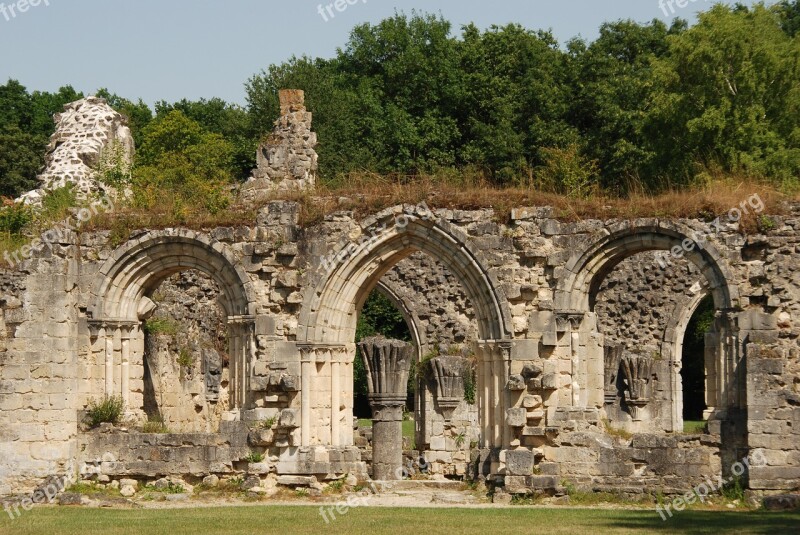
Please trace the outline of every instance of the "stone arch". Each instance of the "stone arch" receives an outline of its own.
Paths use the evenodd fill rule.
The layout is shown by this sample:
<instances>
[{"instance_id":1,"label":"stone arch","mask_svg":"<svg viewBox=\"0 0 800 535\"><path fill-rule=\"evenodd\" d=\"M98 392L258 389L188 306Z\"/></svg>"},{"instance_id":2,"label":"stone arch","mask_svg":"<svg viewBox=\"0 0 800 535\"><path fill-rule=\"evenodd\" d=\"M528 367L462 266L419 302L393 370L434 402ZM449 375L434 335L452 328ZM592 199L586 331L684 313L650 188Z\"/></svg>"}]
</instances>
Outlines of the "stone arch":
<instances>
[{"instance_id":1,"label":"stone arch","mask_svg":"<svg viewBox=\"0 0 800 535\"><path fill-rule=\"evenodd\" d=\"M478 320L479 337L486 340L502 340L510 337L510 313L499 284L489 272L479 253L474 250L463 233L445 221L435 221L414 215L405 215L389 209L363 226L364 236L370 236L358 246L347 240L337 249L346 253L337 255L344 260L335 264L322 278L320 284L306 295L306 304L301 312L298 339L305 343L350 344L354 338L358 310L383 276L401 260L418 251L431 255L449 268L463 286L475 309Z\"/></svg>"},{"instance_id":2,"label":"stone arch","mask_svg":"<svg viewBox=\"0 0 800 535\"><path fill-rule=\"evenodd\" d=\"M612 229L608 234L574 255L565 265L565 276L560 280L555 293L556 310L586 312L592 308L591 298L607 274L624 259L637 253L656 250L669 250L677 246L683 248L684 244L696 244L694 238L696 233L682 225L660 222L641 224L626 222ZM717 249L707 241L703 241L701 249L695 246L692 250L686 247L685 257L696 265L705 278L718 309L729 309L738 305L738 288L730 283L732 277L724 259Z\"/></svg>"},{"instance_id":3,"label":"stone arch","mask_svg":"<svg viewBox=\"0 0 800 535\"><path fill-rule=\"evenodd\" d=\"M140 324L152 311L155 305L145 298L167 278L182 271L193 269L206 273L216 282L221 291L220 302L228 317L228 333L231 374L231 406L237 408L246 407L248 391L248 368L255 352L254 331L254 315L255 304L249 278L224 245L197 232L181 229L148 232L130 241L116 250L100 269L93 293L93 302L87 311L93 344L92 352L104 355L104 389L106 395L121 395L127 407L135 413L141 409L138 398L134 400L132 384L142 380L140 367L144 357L144 335Z\"/></svg>"},{"instance_id":4,"label":"stone arch","mask_svg":"<svg viewBox=\"0 0 800 535\"><path fill-rule=\"evenodd\" d=\"M572 329L595 329L591 322L581 321L593 312L593 300L606 276L623 260L635 254L648 251L668 251L678 246L684 257L696 266L705 279L702 293L712 295L718 315L728 317L739 301L738 289L722 254L707 240L694 241L698 234L681 224L650 220L645 222L623 222L609 229L606 234L572 256L565 266L564 275L559 282L555 294L556 312L571 319ZM715 383L708 388L715 397L709 404L720 410L718 416L724 419L727 408L736 406L741 394L735 390L737 368L723 364L734 360L738 350L738 335L730 321L717 321L715 355L706 361L713 367L708 371ZM676 395L676 386L679 382L679 363L675 359L679 356L675 336L688 322L701 300L692 300L691 305L677 312L675 322L665 332L669 342L668 357L673 364L670 381L673 401ZM582 371L591 374L602 361L602 356L573 343L571 351L574 362L578 362ZM680 404L672 402L672 431L679 431L682 415L676 414ZM668 263L670 255L664 255L661 260ZM718 373L714 370L726 370Z\"/></svg>"},{"instance_id":5,"label":"stone arch","mask_svg":"<svg viewBox=\"0 0 800 535\"><path fill-rule=\"evenodd\" d=\"M141 298L158 286L167 277L184 270L196 269L207 274L217 282L222 293L222 304L229 316L253 315L254 305L248 276L237 263L233 256L222 243L213 241L200 233L184 230L167 230L148 233L133 240L116 250L100 269L99 277L94 294L94 305L89 309L93 319L138 320L138 308Z\"/></svg>"},{"instance_id":6,"label":"stone arch","mask_svg":"<svg viewBox=\"0 0 800 535\"><path fill-rule=\"evenodd\" d=\"M662 347L666 358L675 364L671 379L671 390L674 397L671 405L673 426L673 431L680 432L683 428L683 386L681 378L681 372L683 365L683 348L686 331L693 316L701 304L711 293L707 287L703 286L688 303L679 303L675 308L665 331ZM713 361L709 362L709 355L705 355L706 381L706 402L708 406L713 406L715 397L714 388L714 370Z\"/></svg>"},{"instance_id":7,"label":"stone arch","mask_svg":"<svg viewBox=\"0 0 800 535\"><path fill-rule=\"evenodd\" d=\"M492 419L484 428L492 430L492 436L485 439L487 443L500 445L504 437L501 430L505 399L502 389L508 378L510 363L510 310L499 285L479 253L473 248L465 234L445 221L435 219L428 209L395 207L362 222L359 241L344 239L322 263L316 274L317 285L308 289L300 312L297 338L301 353L302 377L301 445L328 444L339 446L352 444L352 392L342 386L352 385L352 365L355 354L354 342L358 313L364 302L383 276L399 262L415 252L424 252L443 263L462 285L475 310L481 342L475 346L478 358L490 372L478 376L479 404ZM311 387L328 381L330 379L330 397Z\"/></svg>"}]
</instances>

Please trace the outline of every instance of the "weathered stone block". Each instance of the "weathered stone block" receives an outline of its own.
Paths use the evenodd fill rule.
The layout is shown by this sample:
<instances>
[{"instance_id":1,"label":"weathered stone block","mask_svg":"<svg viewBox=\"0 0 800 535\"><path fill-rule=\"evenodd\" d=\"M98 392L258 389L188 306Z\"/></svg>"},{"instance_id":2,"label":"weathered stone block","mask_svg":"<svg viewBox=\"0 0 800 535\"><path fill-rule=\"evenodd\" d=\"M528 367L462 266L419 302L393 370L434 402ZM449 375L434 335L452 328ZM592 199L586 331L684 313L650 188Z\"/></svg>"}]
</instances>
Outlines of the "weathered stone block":
<instances>
[{"instance_id":1,"label":"weathered stone block","mask_svg":"<svg viewBox=\"0 0 800 535\"><path fill-rule=\"evenodd\" d=\"M510 408L506 410L506 424L512 427L524 427L527 422L527 412L525 408Z\"/></svg>"},{"instance_id":2,"label":"weathered stone block","mask_svg":"<svg viewBox=\"0 0 800 535\"><path fill-rule=\"evenodd\" d=\"M506 469L508 475L517 476L527 476L532 474L534 463L534 456L532 451L522 449L518 450L506 451Z\"/></svg>"}]
</instances>

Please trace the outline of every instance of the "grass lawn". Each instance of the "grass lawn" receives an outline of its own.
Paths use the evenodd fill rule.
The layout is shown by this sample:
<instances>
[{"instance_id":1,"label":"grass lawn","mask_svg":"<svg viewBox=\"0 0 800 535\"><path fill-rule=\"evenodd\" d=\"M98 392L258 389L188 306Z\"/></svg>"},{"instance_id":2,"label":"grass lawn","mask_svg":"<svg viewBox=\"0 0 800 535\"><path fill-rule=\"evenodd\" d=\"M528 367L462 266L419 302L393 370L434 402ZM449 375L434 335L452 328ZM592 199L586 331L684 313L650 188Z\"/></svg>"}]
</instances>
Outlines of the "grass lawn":
<instances>
[{"instance_id":1,"label":"grass lawn","mask_svg":"<svg viewBox=\"0 0 800 535\"><path fill-rule=\"evenodd\" d=\"M414 442L415 434L415 422L412 420L404 420L402 423L402 429L403 437L409 437L412 443ZM359 419L359 427L372 427L372 419Z\"/></svg>"},{"instance_id":2,"label":"grass lawn","mask_svg":"<svg viewBox=\"0 0 800 535\"><path fill-rule=\"evenodd\" d=\"M707 432L707 421L684 421L684 433L689 434L701 434Z\"/></svg>"},{"instance_id":3,"label":"grass lawn","mask_svg":"<svg viewBox=\"0 0 800 535\"><path fill-rule=\"evenodd\" d=\"M5 535L64 534L98 535L187 534L302 534L341 533L351 535L365 534L422 533L426 535L477 534L519 534L540 532L551 534L598 533L666 533L718 534L722 533L767 534L800 533L800 514L685 511L664 522L654 510L635 511L556 508L541 509L524 507L500 509L408 509L356 508L326 524L320 515L319 506L246 506L244 507L141 510L117 510L74 508L37 508L12 521L5 514L0 522L0 533Z\"/></svg>"}]
</instances>

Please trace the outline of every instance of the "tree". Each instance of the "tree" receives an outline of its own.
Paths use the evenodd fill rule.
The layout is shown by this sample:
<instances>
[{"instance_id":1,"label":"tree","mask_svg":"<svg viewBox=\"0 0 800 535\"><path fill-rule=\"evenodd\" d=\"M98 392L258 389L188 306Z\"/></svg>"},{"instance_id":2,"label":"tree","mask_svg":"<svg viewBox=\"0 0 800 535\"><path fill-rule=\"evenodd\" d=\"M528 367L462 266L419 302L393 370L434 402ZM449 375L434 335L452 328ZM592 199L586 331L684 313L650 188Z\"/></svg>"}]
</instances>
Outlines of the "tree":
<instances>
[{"instance_id":1,"label":"tree","mask_svg":"<svg viewBox=\"0 0 800 535\"><path fill-rule=\"evenodd\" d=\"M654 63L655 82L662 90L655 92L645 128L652 149L657 155L652 161L653 172L661 172L682 183L690 179L701 169L718 167L727 172L757 174L795 183L800 172L800 42L791 38L782 30L779 19L762 4L749 8L718 5L699 16L699 23L686 31L669 37L669 53Z\"/></svg>"},{"instance_id":2,"label":"tree","mask_svg":"<svg viewBox=\"0 0 800 535\"><path fill-rule=\"evenodd\" d=\"M0 128L0 195L16 198L23 193L38 187L37 174L42 170L47 140L45 136L37 135L22 131L18 126L12 124Z\"/></svg>"},{"instance_id":3,"label":"tree","mask_svg":"<svg viewBox=\"0 0 800 535\"><path fill-rule=\"evenodd\" d=\"M643 26L630 20L603 24L598 38L590 44L577 40L570 41L569 48L574 61L576 97L571 112L574 123L582 133L584 151L589 158L597 160L602 171L603 187L617 194L626 194L633 183L638 183L655 190L656 184L641 175L655 156L655 149L646 143L643 132L647 111L655 92L660 90L654 79L652 62L666 55L669 49L667 37L685 30L685 23L678 21L670 30L659 20Z\"/></svg>"},{"instance_id":4,"label":"tree","mask_svg":"<svg viewBox=\"0 0 800 535\"><path fill-rule=\"evenodd\" d=\"M795 0L791 2L787 0L783 0L774 6L775 11L780 18L782 28L790 37L794 37L800 30L800 0Z\"/></svg>"},{"instance_id":5,"label":"tree","mask_svg":"<svg viewBox=\"0 0 800 535\"><path fill-rule=\"evenodd\" d=\"M239 106L230 104L219 98L213 98L209 100L189 101L185 99L175 103L169 104L163 101L156 103L156 115L160 117L175 111L179 111L208 131L220 135L234 147L233 164L234 176L241 181L246 181L255 165L255 160L257 148L257 137L253 135L248 114L246 110Z\"/></svg>"},{"instance_id":6,"label":"tree","mask_svg":"<svg viewBox=\"0 0 800 535\"><path fill-rule=\"evenodd\" d=\"M163 204L164 199L171 199L172 208L177 215L184 215L188 209L199 206L212 213L224 208L230 201L229 187L233 182L233 167L234 147L220 135L209 132L179 111L172 111L153 120L142 132L142 143L138 152L137 163L133 173L133 189L136 203L141 207L150 208Z\"/></svg>"},{"instance_id":7,"label":"tree","mask_svg":"<svg viewBox=\"0 0 800 535\"><path fill-rule=\"evenodd\" d=\"M0 194L15 197L38 186L37 174L43 169L45 154L49 138L55 130L54 114L62 111L65 104L80 99L82 95L69 86L62 87L56 93L36 92L29 94L26 88L14 80L10 80L0 88Z\"/></svg>"}]
</instances>

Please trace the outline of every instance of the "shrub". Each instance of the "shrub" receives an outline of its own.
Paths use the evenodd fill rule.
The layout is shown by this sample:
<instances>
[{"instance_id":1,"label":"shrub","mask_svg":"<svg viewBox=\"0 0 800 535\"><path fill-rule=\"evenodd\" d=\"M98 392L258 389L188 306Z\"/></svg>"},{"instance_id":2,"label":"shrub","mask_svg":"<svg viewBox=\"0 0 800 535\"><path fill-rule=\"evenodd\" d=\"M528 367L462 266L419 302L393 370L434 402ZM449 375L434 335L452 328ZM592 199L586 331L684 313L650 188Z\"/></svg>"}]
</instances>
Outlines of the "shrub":
<instances>
[{"instance_id":1,"label":"shrub","mask_svg":"<svg viewBox=\"0 0 800 535\"><path fill-rule=\"evenodd\" d=\"M144 325L144 329L145 333L155 335L175 335L179 330L179 325L171 319L154 317L147 320Z\"/></svg>"},{"instance_id":2,"label":"shrub","mask_svg":"<svg viewBox=\"0 0 800 535\"><path fill-rule=\"evenodd\" d=\"M585 199L592 193L597 183L599 172L597 162L586 158L582 155L578 146L573 144L566 148L546 148L542 149L545 164L537 169L535 173L537 185L547 191L558 191L572 198Z\"/></svg>"},{"instance_id":3,"label":"shrub","mask_svg":"<svg viewBox=\"0 0 800 535\"><path fill-rule=\"evenodd\" d=\"M101 401L93 400L90 402L87 414L91 427L96 427L103 423L119 424L124 411L124 404L121 396L106 396Z\"/></svg>"},{"instance_id":4,"label":"shrub","mask_svg":"<svg viewBox=\"0 0 800 535\"><path fill-rule=\"evenodd\" d=\"M180 348L179 355L177 359L177 363L183 368L191 368L194 364L194 359L192 353L188 350L184 348Z\"/></svg>"},{"instance_id":5,"label":"shrub","mask_svg":"<svg viewBox=\"0 0 800 535\"><path fill-rule=\"evenodd\" d=\"M65 219L78 204L77 193L71 183L66 186L49 191L42 199L42 209L39 218L46 222L51 222Z\"/></svg>"},{"instance_id":6,"label":"shrub","mask_svg":"<svg viewBox=\"0 0 800 535\"><path fill-rule=\"evenodd\" d=\"M31 223L33 219L33 212L29 207L22 203L13 203L13 202L4 206L0 211L0 232L12 235L19 235L23 229Z\"/></svg>"}]
</instances>

